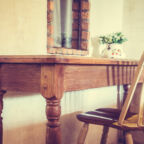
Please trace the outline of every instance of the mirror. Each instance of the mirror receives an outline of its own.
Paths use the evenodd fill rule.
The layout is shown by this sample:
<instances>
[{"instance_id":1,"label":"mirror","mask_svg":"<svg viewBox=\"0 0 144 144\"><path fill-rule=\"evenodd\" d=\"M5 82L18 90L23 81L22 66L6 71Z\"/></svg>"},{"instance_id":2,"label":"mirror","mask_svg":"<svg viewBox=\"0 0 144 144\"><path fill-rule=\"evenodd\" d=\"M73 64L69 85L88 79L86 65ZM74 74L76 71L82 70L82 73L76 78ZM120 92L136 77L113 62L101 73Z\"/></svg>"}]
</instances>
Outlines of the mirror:
<instances>
[{"instance_id":1,"label":"mirror","mask_svg":"<svg viewBox=\"0 0 144 144\"><path fill-rule=\"evenodd\" d=\"M72 21L73 23L72 14L72 1L74 0L54 0L54 22L53 20L54 28L54 47L59 47L72 48L71 41L72 43Z\"/></svg>"},{"instance_id":2,"label":"mirror","mask_svg":"<svg viewBox=\"0 0 144 144\"><path fill-rule=\"evenodd\" d=\"M48 32L47 35L47 41L48 53L54 53L78 55L87 55L88 51L88 43L89 33L88 29L89 21L89 0L48 0L47 19Z\"/></svg>"}]
</instances>

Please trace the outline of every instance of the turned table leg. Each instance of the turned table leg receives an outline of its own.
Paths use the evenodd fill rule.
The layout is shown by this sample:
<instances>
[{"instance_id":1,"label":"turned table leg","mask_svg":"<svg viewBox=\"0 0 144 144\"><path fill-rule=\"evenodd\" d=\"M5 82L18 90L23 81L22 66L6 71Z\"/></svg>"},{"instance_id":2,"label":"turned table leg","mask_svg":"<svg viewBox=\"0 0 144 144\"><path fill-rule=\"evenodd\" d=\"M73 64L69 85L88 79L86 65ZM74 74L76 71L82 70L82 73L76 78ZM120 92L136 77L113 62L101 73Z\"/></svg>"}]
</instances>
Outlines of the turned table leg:
<instances>
[{"instance_id":1,"label":"turned table leg","mask_svg":"<svg viewBox=\"0 0 144 144\"><path fill-rule=\"evenodd\" d=\"M4 143L3 142L3 130L2 117L3 103L3 96L6 91L2 90L0 90L0 144Z\"/></svg>"},{"instance_id":2,"label":"turned table leg","mask_svg":"<svg viewBox=\"0 0 144 144\"><path fill-rule=\"evenodd\" d=\"M56 100L46 99L47 104L46 105L46 115L48 120L46 132L46 144L61 144L61 136L60 121L59 122L60 118L61 110L60 104L60 100Z\"/></svg>"},{"instance_id":3,"label":"turned table leg","mask_svg":"<svg viewBox=\"0 0 144 144\"><path fill-rule=\"evenodd\" d=\"M64 91L64 83L63 85L64 77L64 69L63 65L55 64L43 64L41 67L41 92L42 96L46 99L46 114L48 122L47 124L46 139L46 144L62 144L61 139L60 119L61 112L60 101L63 95Z\"/></svg>"}]
</instances>

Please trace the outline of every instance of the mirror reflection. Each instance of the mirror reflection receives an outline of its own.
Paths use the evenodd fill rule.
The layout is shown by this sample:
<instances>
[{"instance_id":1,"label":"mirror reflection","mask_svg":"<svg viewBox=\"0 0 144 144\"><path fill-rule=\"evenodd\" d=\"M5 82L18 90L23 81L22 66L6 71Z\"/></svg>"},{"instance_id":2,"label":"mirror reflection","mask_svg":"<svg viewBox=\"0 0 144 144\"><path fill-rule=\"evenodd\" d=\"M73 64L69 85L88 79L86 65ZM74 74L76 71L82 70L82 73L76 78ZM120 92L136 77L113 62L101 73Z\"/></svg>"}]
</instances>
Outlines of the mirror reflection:
<instances>
[{"instance_id":1,"label":"mirror reflection","mask_svg":"<svg viewBox=\"0 0 144 144\"><path fill-rule=\"evenodd\" d=\"M72 16L72 1L74 0L54 0L54 47L63 47L70 48L72 47L71 43L72 39L72 19L73 21Z\"/></svg>"}]
</instances>

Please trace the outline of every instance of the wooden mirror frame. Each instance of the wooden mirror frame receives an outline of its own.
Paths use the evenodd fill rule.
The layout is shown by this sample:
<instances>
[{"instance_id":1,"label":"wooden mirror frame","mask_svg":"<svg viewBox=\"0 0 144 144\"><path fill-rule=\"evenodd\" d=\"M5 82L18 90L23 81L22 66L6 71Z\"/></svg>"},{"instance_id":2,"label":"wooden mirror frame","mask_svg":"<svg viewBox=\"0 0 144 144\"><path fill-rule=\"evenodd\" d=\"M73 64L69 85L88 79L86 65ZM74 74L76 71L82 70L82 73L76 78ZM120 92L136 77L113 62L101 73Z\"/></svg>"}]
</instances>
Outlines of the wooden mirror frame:
<instances>
[{"instance_id":1,"label":"wooden mirror frame","mask_svg":"<svg viewBox=\"0 0 144 144\"><path fill-rule=\"evenodd\" d=\"M88 45L89 33L88 29L89 25L89 13L90 7L89 0L73 0L72 9L73 18L72 29L72 48L56 47L54 47L54 42L53 35L54 31L53 20L54 4L54 0L47 0L47 49L48 53L52 54L56 54L73 55L88 55Z\"/></svg>"}]
</instances>

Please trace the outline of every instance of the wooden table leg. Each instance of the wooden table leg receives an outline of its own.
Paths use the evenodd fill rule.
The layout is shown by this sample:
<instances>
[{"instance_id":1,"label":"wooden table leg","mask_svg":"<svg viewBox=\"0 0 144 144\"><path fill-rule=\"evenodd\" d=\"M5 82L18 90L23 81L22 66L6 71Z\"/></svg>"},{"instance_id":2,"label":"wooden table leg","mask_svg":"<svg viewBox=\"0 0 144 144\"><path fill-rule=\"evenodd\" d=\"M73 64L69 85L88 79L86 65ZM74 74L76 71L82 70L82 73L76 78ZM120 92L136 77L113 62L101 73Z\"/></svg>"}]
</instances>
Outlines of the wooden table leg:
<instances>
[{"instance_id":1,"label":"wooden table leg","mask_svg":"<svg viewBox=\"0 0 144 144\"><path fill-rule=\"evenodd\" d=\"M52 65L47 64L43 64L41 68L41 93L44 97L46 100L46 115L48 120L46 138L46 144L61 144L61 138L60 121L61 109L60 105L60 101L63 95L64 89L63 85L64 75L64 69L63 65L51 64Z\"/></svg>"},{"instance_id":2,"label":"wooden table leg","mask_svg":"<svg viewBox=\"0 0 144 144\"><path fill-rule=\"evenodd\" d=\"M61 136L60 121L59 122L60 118L61 110L60 104L60 100L46 99L47 104L46 105L46 115L48 120L46 134L46 144L61 144Z\"/></svg>"},{"instance_id":3,"label":"wooden table leg","mask_svg":"<svg viewBox=\"0 0 144 144\"><path fill-rule=\"evenodd\" d=\"M3 142L3 130L2 117L3 103L3 96L6 91L2 90L0 90L0 144L4 143Z\"/></svg>"},{"instance_id":4,"label":"wooden table leg","mask_svg":"<svg viewBox=\"0 0 144 144\"><path fill-rule=\"evenodd\" d=\"M123 85L124 92L123 97L122 106L124 103L128 93L129 86L130 85L127 84Z\"/></svg>"}]
</instances>

